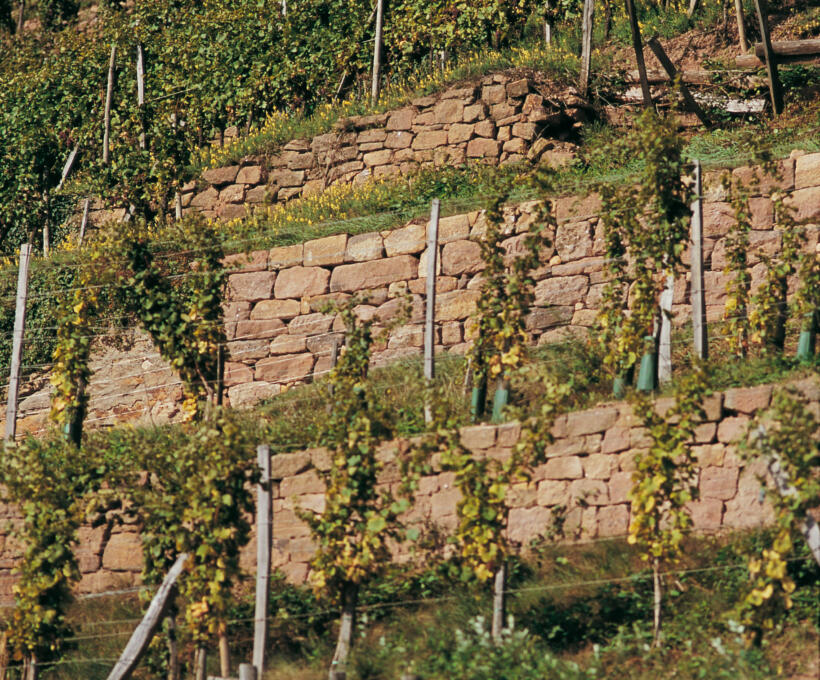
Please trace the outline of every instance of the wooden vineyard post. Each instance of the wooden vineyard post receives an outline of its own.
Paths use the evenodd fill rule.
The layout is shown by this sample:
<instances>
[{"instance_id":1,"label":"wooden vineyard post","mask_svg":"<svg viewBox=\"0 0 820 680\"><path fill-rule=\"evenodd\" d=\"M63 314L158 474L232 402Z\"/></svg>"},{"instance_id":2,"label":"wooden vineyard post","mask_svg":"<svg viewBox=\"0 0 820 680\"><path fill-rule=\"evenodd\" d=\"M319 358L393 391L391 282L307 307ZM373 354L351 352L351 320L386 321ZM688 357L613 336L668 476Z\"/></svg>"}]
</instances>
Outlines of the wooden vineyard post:
<instances>
[{"instance_id":1,"label":"wooden vineyard post","mask_svg":"<svg viewBox=\"0 0 820 680\"><path fill-rule=\"evenodd\" d=\"M378 103L380 94L380 79L382 51L383 18L384 0L377 0L376 21L375 40L374 47L372 77L371 103L374 107Z\"/></svg>"},{"instance_id":2,"label":"wooden vineyard post","mask_svg":"<svg viewBox=\"0 0 820 680\"><path fill-rule=\"evenodd\" d=\"M691 297L694 346L697 355L704 360L708 358L708 338L705 305L705 298L703 266L703 225L702 202L702 181L700 160L694 160L694 192L695 198L692 204L691 231L691 248L690 252L691 266Z\"/></svg>"},{"instance_id":3,"label":"wooden vineyard post","mask_svg":"<svg viewBox=\"0 0 820 680\"><path fill-rule=\"evenodd\" d=\"M505 613L505 594L506 572L506 565L502 564L496 572L494 579L493 609L491 629L491 638L497 643L501 640L501 636L504 625Z\"/></svg>"},{"instance_id":4,"label":"wooden vineyard post","mask_svg":"<svg viewBox=\"0 0 820 680\"><path fill-rule=\"evenodd\" d=\"M261 678L261 676L257 674L257 671L254 665L244 663L239 665L239 675L238 680L257 680L257 678Z\"/></svg>"},{"instance_id":5,"label":"wooden vineyard post","mask_svg":"<svg viewBox=\"0 0 820 680\"><path fill-rule=\"evenodd\" d=\"M105 104L104 123L103 158L102 161L104 165L108 165L110 161L110 120L111 106L113 95L115 65L116 61L116 53L117 49L116 45L112 45L109 64Z\"/></svg>"},{"instance_id":6,"label":"wooden vineyard post","mask_svg":"<svg viewBox=\"0 0 820 680\"><path fill-rule=\"evenodd\" d=\"M56 188L56 191L60 191L72 169L78 154L79 149L79 145L75 145L75 146L70 153L65 163L61 174L61 178Z\"/></svg>"},{"instance_id":7,"label":"wooden vineyard post","mask_svg":"<svg viewBox=\"0 0 820 680\"><path fill-rule=\"evenodd\" d=\"M25 0L21 0L19 8L19 12L16 27L16 31L17 35L21 34L23 30L25 17L25 12L26 4Z\"/></svg>"},{"instance_id":8,"label":"wooden vineyard post","mask_svg":"<svg viewBox=\"0 0 820 680\"><path fill-rule=\"evenodd\" d=\"M88 222L90 202L90 198L86 198L84 202L83 213L79 232L78 243L78 247L82 247L83 242Z\"/></svg>"},{"instance_id":9,"label":"wooden vineyard post","mask_svg":"<svg viewBox=\"0 0 820 680\"><path fill-rule=\"evenodd\" d=\"M13 441L16 434L17 404L21 369L22 350L24 337L28 289L28 280L31 249L31 244L21 245L17 287L15 321L13 335L13 343L7 405L5 439L7 443Z\"/></svg>"},{"instance_id":10,"label":"wooden vineyard post","mask_svg":"<svg viewBox=\"0 0 820 680\"><path fill-rule=\"evenodd\" d=\"M784 106L783 91L779 76L776 59L772 46L768 23L766 0L754 0L759 22L762 42L764 50L769 83L770 92L774 114L779 116L782 112Z\"/></svg>"},{"instance_id":11,"label":"wooden vineyard post","mask_svg":"<svg viewBox=\"0 0 820 680\"><path fill-rule=\"evenodd\" d=\"M635 52L636 60L644 103L644 105L648 108L653 106L643 53L641 37L633 0L625 0L627 12L629 18L631 30L633 47Z\"/></svg>"},{"instance_id":12,"label":"wooden vineyard post","mask_svg":"<svg viewBox=\"0 0 820 680\"><path fill-rule=\"evenodd\" d=\"M271 556L272 522L270 481L271 475L271 464L270 445L258 445L257 452L258 463L261 473L260 481L257 487L257 568L254 625L254 638L252 664L261 679L264 673L267 624L267 605L269 593L269 583Z\"/></svg>"},{"instance_id":13,"label":"wooden vineyard post","mask_svg":"<svg viewBox=\"0 0 820 680\"><path fill-rule=\"evenodd\" d=\"M108 676L106 680L125 680L131 676L140 658L148 646L161 620L173 593L175 584L183 569L185 563L189 557L188 553L181 553L177 558L153 598L142 620L132 634L118 661Z\"/></svg>"},{"instance_id":14,"label":"wooden vineyard post","mask_svg":"<svg viewBox=\"0 0 820 680\"><path fill-rule=\"evenodd\" d=\"M434 355L435 333L436 276L437 264L439 213L440 215L440 199L434 199L432 203L431 214L427 235L427 269L426 292L426 309L424 347L424 376L426 384L430 389L435 376L435 360ZM428 399L424 406L425 423L430 424L432 420L432 405Z\"/></svg>"},{"instance_id":15,"label":"wooden vineyard post","mask_svg":"<svg viewBox=\"0 0 820 680\"><path fill-rule=\"evenodd\" d=\"M142 44L138 42L136 50L136 68L138 105L140 120L141 131L139 137L139 145L141 150L146 150L146 141L144 117L145 94L144 79L144 56Z\"/></svg>"},{"instance_id":16,"label":"wooden vineyard post","mask_svg":"<svg viewBox=\"0 0 820 680\"><path fill-rule=\"evenodd\" d=\"M658 366L658 381L662 384L671 381L672 377L671 334L671 314L674 291L674 275L670 274L667 277L666 286L660 297L661 317L661 323L659 337Z\"/></svg>"},{"instance_id":17,"label":"wooden vineyard post","mask_svg":"<svg viewBox=\"0 0 820 680\"><path fill-rule=\"evenodd\" d=\"M582 23L582 41L581 64L579 83L579 89L582 96L587 96L589 86L593 28L594 6L594 0L584 0Z\"/></svg>"},{"instance_id":18,"label":"wooden vineyard post","mask_svg":"<svg viewBox=\"0 0 820 680\"><path fill-rule=\"evenodd\" d=\"M749 51L749 45L746 33L744 13L742 0L735 0L736 19L737 23L740 47L742 52L745 53Z\"/></svg>"},{"instance_id":19,"label":"wooden vineyard post","mask_svg":"<svg viewBox=\"0 0 820 680\"><path fill-rule=\"evenodd\" d=\"M647 43L668 75L671 81L674 81L677 75L677 71L656 36L652 37ZM681 94L688 109L696 114L699 119L705 126L709 126L710 122L706 114L697 103L686 86L681 82L679 83Z\"/></svg>"},{"instance_id":20,"label":"wooden vineyard post","mask_svg":"<svg viewBox=\"0 0 820 680\"><path fill-rule=\"evenodd\" d=\"M546 47L551 47L552 27L549 20L550 1L546 0L545 7L544 35Z\"/></svg>"}]
</instances>

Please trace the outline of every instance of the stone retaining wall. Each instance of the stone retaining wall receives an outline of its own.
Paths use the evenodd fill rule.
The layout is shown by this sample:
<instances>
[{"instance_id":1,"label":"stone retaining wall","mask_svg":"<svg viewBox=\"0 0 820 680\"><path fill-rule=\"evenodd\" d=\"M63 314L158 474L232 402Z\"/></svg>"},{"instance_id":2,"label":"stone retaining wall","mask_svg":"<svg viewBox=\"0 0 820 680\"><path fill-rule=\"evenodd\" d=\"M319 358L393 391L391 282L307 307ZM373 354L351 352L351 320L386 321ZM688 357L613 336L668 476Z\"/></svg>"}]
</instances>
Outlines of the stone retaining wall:
<instances>
[{"instance_id":1,"label":"stone retaining wall","mask_svg":"<svg viewBox=\"0 0 820 680\"><path fill-rule=\"evenodd\" d=\"M356 182L409 174L423 167L448 165L455 166L470 162L504 164L549 153L551 162L561 163L575 155L561 142L571 137L573 126L592 118L592 107L572 89L545 97L531 79L497 74L470 85L462 85L437 94L414 99L406 107L387 113L339 120L334 131L308 139L296 139L285 145L280 153L248 159L240 164L206 170L201 181L186 184L182 196L184 209L223 219L242 217L254 206L265 202L283 202L295 197L318 192L333 184Z\"/></svg>"},{"instance_id":2,"label":"stone retaining wall","mask_svg":"<svg viewBox=\"0 0 820 680\"><path fill-rule=\"evenodd\" d=\"M548 449L546 462L535 469L531 482L514 485L509 496L508 537L523 547L549 530L557 508L566 509L566 541L624 536L631 516L627 498L636 456L648 445L646 434L626 403L618 402L560 416L553 429L555 441ZM699 499L690 506L696 532L755 527L772 520L771 508L760 500L759 476L767 473L763 460L745 466L734 446L756 412L769 406L774 388L766 386L732 389L708 397L705 403L706 421L697 428L694 445L699 461ZM273 568L282 570L291 582L303 583L314 547L305 524L296 516L295 509L321 511L324 504L324 484L317 471L328 469L330 457L327 449L316 449L274 456L271 466L274 479L274 539ZM139 583L140 528L128 523L81 529L78 551L82 576L80 592L98 592ZM441 472L433 458L435 473L422 479L412 508L406 519L427 527L437 527L446 533L456 527L455 507L459 497L452 473ZM461 431L461 443L477 455L507 456L519 437L519 424L465 426ZM13 578L9 572L19 557L19 550L0 528L0 601L9 600ZM378 482L394 486L399 480L398 466L394 461L398 448L410 445L405 440L384 444L379 457L386 464ZM815 414L820 416L820 378L814 377L793 384L809 402ZM253 539L242 555L243 567L252 573L255 565L255 547ZM658 400L657 409L669 408L671 399ZM14 517L8 508L0 507L0 517ZM407 559L404 547L396 554L397 559Z\"/></svg>"},{"instance_id":3,"label":"stone retaining wall","mask_svg":"<svg viewBox=\"0 0 820 680\"><path fill-rule=\"evenodd\" d=\"M227 264L236 271L230 275L225 317L230 357L224 370L228 402L241 407L280 393L283 387L324 375L330 368L331 346L344 337L340 318L321 311L328 302L362 294L368 300L358 307L359 315L389 321L399 313L405 293L413 303L410 320L374 346L373 363L379 365L420 352L423 342L424 291L426 282L425 223L421 219L394 230L355 235L340 234L299 244L228 257ZM598 216L599 199L595 195L557 199L555 206L559 226L536 278L535 307L526 321L534 343L542 344L585 332L593 326L605 281L603 266L604 245ZM160 423L176 417L181 396L178 379L162 361L145 336L137 333L131 348L101 347L95 352L90 387L90 425L137 418L146 423ZM468 346L469 320L479 294L481 263L477 241L485 227L484 213L477 211L441 219L436 308L436 351L464 352ZM751 201L752 224L749 262L753 286L760 284L766 271L756 253L774 254L780 246L780 232L774 229L771 190L788 191L799 218L808 220L808 247L816 251L820 218L820 154L794 155L781 163L782 183L764 182ZM716 172L705 177L704 232L705 284L708 320L721 319L725 301L726 236L734 223L731 206L726 201ZM49 387L43 378L24 387L18 432L33 431L43 426L49 406ZM508 245L511 253L536 216L536 202L507 207ZM690 283L687 275L677 280L672 311L680 324L690 318ZM734 175L749 179L753 170L739 167Z\"/></svg>"}]
</instances>

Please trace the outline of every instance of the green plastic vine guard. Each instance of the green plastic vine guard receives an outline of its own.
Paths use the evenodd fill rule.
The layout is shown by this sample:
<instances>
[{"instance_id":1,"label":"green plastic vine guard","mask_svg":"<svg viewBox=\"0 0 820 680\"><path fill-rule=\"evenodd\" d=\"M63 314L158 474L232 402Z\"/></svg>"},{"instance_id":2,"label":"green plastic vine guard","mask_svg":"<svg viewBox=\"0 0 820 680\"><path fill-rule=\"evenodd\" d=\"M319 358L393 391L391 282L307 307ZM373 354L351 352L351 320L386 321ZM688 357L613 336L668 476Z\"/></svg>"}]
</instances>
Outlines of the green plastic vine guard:
<instances>
[{"instance_id":1,"label":"green plastic vine guard","mask_svg":"<svg viewBox=\"0 0 820 680\"><path fill-rule=\"evenodd\" d=\"M619 375L614 378L613 382L612 393L613 397L617 399L621 399L625 396L626 382L626 377L623 375Z\"/></svg>"},{"instance_id":2,"label":"green plastic vine guard","mask_svg":"<svg viewBox=\"0 0 820 680\"><path fill-rule=\"evenodd\" d=\"M498 423L502 421L503 411L507 404L509 395L509 391L503 384L495 390L493 402L492 420L494 423Z\"/></svg>"},{"instance_id":3,"label":"green plastic vine guard","mask_svg":"<svg viewBox=\"0 0 820 680\"><path fill-rule=\"evenodd\" d=\"M486 399L487 389L486 378L477 385L472 388L470 409L472 420L476 421L484 415L484 411Z\"/></svg>"},{"instance_id":4,"label":"green plastic vine guard","mask_svg":"<svg viewBox=\"0 0 820 680\"><path fill-rule=\"evenodd\" d=\"M816 331L817 325L814 313L806 315L807 321L800 333L796 358L800 361L809 361L815 356L816 336Z\"/></svg>"},{"instance_id":5,"label":"green plastic vine guard","mask_svg":"<svg viewBox=\"0 0 820 680\"><path fill-rule=\"evenodd\" d=\"M642 358L640 368L637 384L637 389L643 391L650 392L655 390L657 370L657 357L654 350L654 339L650 336L646 336L645 340L647 343L647 349Z\"/></svg>"}]
</instances>

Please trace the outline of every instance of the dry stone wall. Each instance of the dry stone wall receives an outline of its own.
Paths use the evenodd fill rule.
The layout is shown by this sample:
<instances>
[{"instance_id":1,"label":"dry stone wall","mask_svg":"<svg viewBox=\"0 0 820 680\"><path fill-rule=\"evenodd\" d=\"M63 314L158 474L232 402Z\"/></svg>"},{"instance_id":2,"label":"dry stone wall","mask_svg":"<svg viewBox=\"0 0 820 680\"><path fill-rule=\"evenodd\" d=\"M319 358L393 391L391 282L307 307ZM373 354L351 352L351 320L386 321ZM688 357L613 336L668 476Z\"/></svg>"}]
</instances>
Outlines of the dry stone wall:
<instances>
[{"instance_id":1,"label":"dry stone wall","mask_svg":"<svg viewBox=\"0 0 820 680\"><path fill-rule=\"evenodd\" d=\"M509 539L524 547L550 530L557 509L565 510L565 541L620 537L626 534L631 513L627 499L636 457L648 444L646 433L626 403L618 402L560 416L553 429L555 440L548 450L546 462L535 469L531 481L513 486L508 497L510 511L507 529ZM736 446L752 417L771 403L773 386L731 389L706 398L706 421L697 428L694 445L699 462L699 498L690 507L697 533L756 527L772 520L771 508L760 500L759 475L766 475L765 460L747 464L738 456ZM314 548L307 527L297 516L296 509L321 512L324 504L324 484L318 472L328 469L331 455L325 448L275 455L271 463L274 481L273 568L282 570L292 583L305 582ZM99 592L139 584L140 527L129 522L81 528L77 550L82 574L79 590L84 593ZM435 456L432 461L434 473L422 479L407 521L448 533L456 526L455 506L459 498L452 473L441 471ZM518 423L468 426L460 430L462 444L477 456L508 457L521 432ZM0 527L0 604L9 601L14 578L10 571L20 558L20 549ZM395 453L411 443L401 440L382 445L379 457L386 464L378 483L393 486L400 482ZM792 384L808 402L815 415L820 416L820 378L814 377ZM242 555L242 564L251 574L256 564L253 539ZM0 518L15 520L12 509L0 507ZM671 399L658 400L656 408L663 410L671 406ZM398 561L410 558L404 547L395 554Z\"/></svg>"},{"instance_id":2,"label":"dry stone wall","mask_svg":"<svg viewBox=\"0 0 820 680\"><path fill-rule=\"evenodd\" d=\"M308 139L296 139L285 145L280 153L258 158L250 158L240 164L206 170L201 181L186 184L182 196L184 209L223 219L242 217L254 206L265 202L280 202L321 191L331 185L406 175L424 167L473 163L505 164L549 154L551 163L562 163L574 156L571 144L562 144L572 135L573 127L591 118L593 108L572 89L546 98L532 79L496 74L474 84L457 86L439 94L416 98L403 108L384 114L354 117L339 121L335 131Z\"/></svg>"},{"instance_id":3,"label":"dry stone wall","mask_svg":"<svg viewBox=\"0 0 820 680\"><path fill-rule=\"evenodd\" d=\"M340 301L356 294L368 298L358 308L358 314L388 322L400 312L406 294L412 303L410 319L375 346L374 366L419 353L423 344L424 293L426 284L425 223L419 219L394 230L354 235L341 234L290 246L231 256L225 264L232 268L224 312L229 354L225 374L228 402L235 406L246 406L279 393L284 387L323 376L330 368L331 346L343 338L343 325L337 316L322 311L329 301ZM597 196L558 198L555 207L558 224L553 245L536 277L535 306L526 322L534 343L542 344L590 331L605 283L603 268L604 244L598 214L601 205ZM94 357L90 410L91 425L128 419L157 424L176 417L180 395L180 381L161 360L145 336L136 333L131 349L101 348ZM481 210L441 219L437 282L435 345L437 351L465 352L469 342L469 320L479 295L481 263L478 242L487 224ZM753 287L761 283L766 269L756 253L776 253L780 245L780 233L774 227L771 191L788 191L799 218L807 220L808 247L816 252L820 219L820 154L796 155L781 162L781 182L763 182L751 202L752 222L750 264ZM707 317L711 321L721 320L725 302L726 237L735 222L717 173L705 176L704 244ZM42 428L48 411L49 389L44 380L26 385L18 430L22 432ZM510 253L535 218L537 203L529 202L505 208ZM690 282L687 275L676 281L673 309L677 323L690 318ZM750 179L751 168L735 169L736 177Z\"/></svg>"}]
</instances>

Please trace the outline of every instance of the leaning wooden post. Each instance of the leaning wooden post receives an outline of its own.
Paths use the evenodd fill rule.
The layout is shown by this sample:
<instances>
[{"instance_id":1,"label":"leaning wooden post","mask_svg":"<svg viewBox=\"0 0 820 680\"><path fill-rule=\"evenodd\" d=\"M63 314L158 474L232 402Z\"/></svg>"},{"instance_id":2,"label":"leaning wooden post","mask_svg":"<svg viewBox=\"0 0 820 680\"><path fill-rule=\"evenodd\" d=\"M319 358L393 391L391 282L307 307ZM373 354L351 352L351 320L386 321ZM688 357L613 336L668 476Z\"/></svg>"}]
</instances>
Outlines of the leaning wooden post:
<instances>
[{"instance_id":1,"label":"leaning wooden post","mask_svg":"<svg viewBox=\"0 0 820 680\"><path fill-rule=\"evenodd\" d=\"M56 188L57 193L61 190L66 180L72 169L77 157L79 149L79 145L77 143L70 153L65 163L61 174L61 178Z\"/></svg>"},{"instance_id":2,"label":"leaning wooden post","mask_svg":"<svg viewBox=\"0 0 820 680\"><path fill-rule=\"evenodd\" d=\"M659 336L658 365L658 380L661 384L670 382L672 378L671 328L671 314L674 292L674 275L670 273L667 277L666 286L660 297L661 319L661 324Z\"/></svg>"},{"instance_id":3,"label":"leaning wooden post","mask_svg":"<svg viewBox=\"0 0 820 680\"><path fill-rule=\"evenodd\" d=\"M173 594L176 581L180 575L189 556L188 553L181 553L169 571L153 598L142 620L133 633L119 659L108 676L106 680L124 680L130 677L143 653L147 648L155 632L163 617L164 612Z\"/></svg>"},{"instance_id":4,"label":"leaning wooden post","mask_svg":"<svg viewBox=\"0 0 820 680\"><path fill-rule=\"evenodd\" d=\"M637 67L644 101L644 105L648 108L653 106L650 89L647 76L639 25L637 19L633 0L625 0L630 23L632 38L633 48L635 52Z\"/></svg>"},{"instance_id":5,"label":"leaning wooden post","mask_svg":"<svg viewBox=\"0 0 820 680\"><path fill-rule=\"evenodd\" d=\"M269 592L269 581L271 558L272 523L271 500L271 464L270 445L262 444L257 447L258 464L261 472L260 480L257 489L257 568L254 625L254 638L252 664L261 679L264 673L267 620L267 607Z\"/></svg>"},{"instance_id":6,"label":"leaning wooden post","mask_svg":"<svg viewBox=\"0 0 820 680\"><path fill-rule=\"evenodd\" d=\"M26 4L25 0L21 0L20 4L19 9L18 17L16 27L16 32L19 36L22 33L24 25L25 15L25 10Z\"/></svg>"},{"instance_id":7,"label":"leaning wooden post","mask_svg":"<svg viewBox=\"0 0 820 680\"><path fill-rule=\"evenodd\" d=\"M104 119L103 157L102 161L104 165L108 165L110 161L110 117L113 94L116 54L117 49L116 45L112 45L109 64L107 83Z\"/></svg>"},{"instance_id":8,"label":"leaning wooden post","mask_svg":"<svg viewBox=\"0 0 820 680\"><path fill-rule=\"evenodd\" d=\"M759 22L762 42L765 53L766 64L769 82L770 94L775 115L780 115L784 107L783 91L781 82L779 76L775 55L772 46L767 15L767 6L765 0L754 0Z\"/></svg>"},{"instance_id":9,"label":"leaning wooden post","mask_svg":"<svg viewBox=\"0 0 820 680\"><path fill-rule=\"evenodd\" d=\"M656 36L647 41L649 46L673 83L677 76L677 71ZM679 84L681 94L688 109L696 114L700 121L706 126L710 126L710 120L702 109L697 103L686 86L681 81Z\"/></svg>"},{"instance_id":10,"label":"leaning wooden post","mask_svg":"<svg viewBox=\"0 0 820 680\"><path fill-rule=\"evenodd\" d=\"M144 56L142 44L137 43L136 64L137 90L138 105L140 120L141 131L139 137L139 145L141 150L146 150L146 139L144 117L145 94L144 81Z\"/></svg>"},{"instance_id":11,"label":"leaning wooden post","mask_svg":"<svg viewBox=\"0 0 820 680\"><path fill-rule=\"evenodd\" d=\"M579 83L579 89L582 96L586 96L589 88L593 28L594 4L594 0L584 0L582 23L582 41L581 64Z\"/></svg>"},{"instance_id":12,"label":"leaning wooden post","mask_svg":"<svg viewBox=\"0 0 820 680\"><path fill-rule=\"evenodd\" d=\"M383 15L384 0L377 0L376 25L373 59L372 78L371 103L374 107L378 103L380 92L380 79L382 51Z\"/></svg>"},{"instance_id":13,"label":"leaning wooden post","mask_svg":"<svg viewBox=\"0 0 820 680\"><path fill-rule=\"evenodd\" d=\"M691 244L690 249L691 271L691 292L692 318L694 338L694 347L697 354L703 360L708 359L708 337L705 304L705 292L703 268L703 230L701 165L699 160L694 160L694 200L691 207Z\"/></svg>"},{"instance_id":14,"label":"leaning wooden post","mask_svg":"<svg viewBox=\"0 0 820 680\"><path fill-rule=\"evenodd\" d=\"M435 324L436 283L438 240L438 232L440 208L440 199L434 199L432 203L431 214L427 235L427 269L426 292L426 311L424 345L424 377L428 387L431 388L435 375L435 361L434 356ZM432 420L432 405L428 399L424 406L425 423L430 424Z\"/></svg>"},{"instance_id":15,"label":"leaning wooden post","mask_svg":"<svg viewBox=\"0 0 820 680\"><path fill-rule=\"evenodd\" d=\"M504 625L505 613L505 593L506 565L502 564L496 572L494 580L493 612L492 616L491 637L496 643L500 641Z\"/></svg>"},{"instance_id":16,"label":"leaning wooden post","mask_svg":"<svg viewBox=\"0 0 820 680\"><path fill-rule=\"evenodd\" d=\"M742 52L745 53L749 51L749 45L746 33L745 26L744 12L743 7L742 0L735 0L736 19L737 23L740 47Z\"/></svg>"},{"instance_id":17,"label":"leaning wooden post","mask_svg":"<svg viewBox=\"0 0 820 680\"><path fill-rule=\"evenodd\" d=\"M7 404L5 440L9 442L13 441L16 434L17 405L20 379L22 354L27 306L29 265L31 252L31 244L21 245L17 287L15 321L13 335L13 342Z\"/></svg>"}]
</instances>

